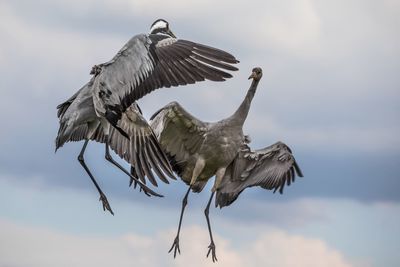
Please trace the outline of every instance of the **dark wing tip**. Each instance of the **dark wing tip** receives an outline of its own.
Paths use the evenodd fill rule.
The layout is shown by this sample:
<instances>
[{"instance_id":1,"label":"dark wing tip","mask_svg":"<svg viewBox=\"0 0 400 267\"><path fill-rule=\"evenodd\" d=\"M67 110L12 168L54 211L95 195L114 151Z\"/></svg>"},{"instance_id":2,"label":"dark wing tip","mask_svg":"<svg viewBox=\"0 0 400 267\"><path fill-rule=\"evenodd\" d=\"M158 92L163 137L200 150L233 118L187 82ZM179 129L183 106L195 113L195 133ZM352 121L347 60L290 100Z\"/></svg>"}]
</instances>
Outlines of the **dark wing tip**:
<instances>
[{"instance_id":1,"label":"dark wing tip","mask_svg":"<svg viewBox=\"0 0 400 267\"><path fill-rule=\"evenodd\" d=\"M302 172L295 159L294 161L294 167L298 176L300 177L304 177Z\"/></svg>"}]
</instances>

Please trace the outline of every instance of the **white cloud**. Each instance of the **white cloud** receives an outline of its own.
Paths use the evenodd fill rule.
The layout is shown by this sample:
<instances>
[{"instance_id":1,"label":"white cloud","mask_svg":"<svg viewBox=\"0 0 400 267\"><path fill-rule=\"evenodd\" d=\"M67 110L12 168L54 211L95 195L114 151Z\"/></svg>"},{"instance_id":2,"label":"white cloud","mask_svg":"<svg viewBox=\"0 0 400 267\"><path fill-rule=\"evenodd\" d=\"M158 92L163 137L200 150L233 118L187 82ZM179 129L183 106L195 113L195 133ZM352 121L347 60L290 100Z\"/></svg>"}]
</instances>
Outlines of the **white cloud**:
<instances>
[{"instance_id":1,"label":"white cloud","mask_svg":"<svg viewBox=\"0 0 400 267\"><path fill-rule=\"evenodd\" d=\"M249 249L250 253L247 256L246 262L250 262L250 266L302 266L317 267L321 266L328 267L351 266L351 264L345 260L340 253L328 247L323 241L316 239L311 239L300 236L290 235L282 231L271 231L273 232L262 233Z\"/></svg>"},{"instance_id":2,"label":"white cloud","mask_svg":"<svg viewBox=\"0 0 400 267\"><path fill-rule=\"evenodd\" d=\"M171 254L167 254L167 250L171 245L175 230L160 231L152 236L146 236L136 233L132 233L117 237L101 237L77 236L41 228L29 226L17 225L8 221L0 220L0 234L2 238L0 245L0 266L29 266L33 267L60 266L164 266L215 266L210 259L204 258L209 243L208 232L204 229L197 226L188 226L183 230L181 238L181 254L174 260ZM224 239L217 235L215 239L217 247L218 266L238 267L243 266L263 266L296 267L307 266L347 267L352 265L337 251L329 247L321 240L292 235L280 230L266 230L248 244L234 248L230 240Z\"/></svg>"},{"instance_id":3,"label":"white cloud","mask_svg":"<svg viewBox=\"0 0 400 267\"><path fill-rule=\"evenodd\" d=\"M78 258L80 262L72 262L71 266L91 266L97 264L115 262L122 266L138 261L145 262L142 266L166 266L185 265L192 259L200 265L211 264L210 259L205 258L209 241L203 210L208 198L208 193L191 195L185 216L181 234L181 246L182 254L174 262L168 251L175 235L183 190L179 193L165 194L164 200L147 198L143 200L132 191L132 197L121 199L121 193L109 192L110 187L104 187L116 215L112 216L102 210L96 192L86 184L81 190L92 189L87 192L56 187L51 188L14 178L11 184L0 177L0 191L3 199L0 203L2 214L0 218L0 266L24 266L23 263L32 262L29 266L46 266L44 258L47 257L49 267L55 262L63 262ZM228 208L211 210L211 220L216 240L218 258L221 266L257 266L257 262L263 262L260 246L265 251L264 256L270 258L271 263L281 260L290 263L290 257L295 257L297 262L307 264L311 257L326 257L332 265L336 262L353 263L357 266L397 266L400 259L396 253L396 247L400 233L399 222L400 204L391 202L361 203L350 199L324 198L299 198L289 201L285 196L275 195L269 198L252 195L257 190L253 189L244 192L240 199ZM297 259L297 252L305 257ZM120 184L120 179L115 179L113 183ZM259 190L259 193L270 193Z\"/></svg>"}]
</instances>

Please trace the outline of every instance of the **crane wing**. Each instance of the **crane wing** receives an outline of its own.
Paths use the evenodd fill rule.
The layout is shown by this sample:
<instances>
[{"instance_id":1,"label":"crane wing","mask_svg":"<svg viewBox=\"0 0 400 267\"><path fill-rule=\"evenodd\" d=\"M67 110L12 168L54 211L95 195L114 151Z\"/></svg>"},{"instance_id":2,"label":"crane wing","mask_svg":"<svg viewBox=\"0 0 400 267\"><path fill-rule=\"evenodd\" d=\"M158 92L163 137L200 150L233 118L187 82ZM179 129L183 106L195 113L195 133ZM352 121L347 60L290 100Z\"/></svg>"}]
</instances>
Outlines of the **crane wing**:
<instances>
[{"instance_id":1,"label":"crane wing","mask_svg":"<svg viewBox=\"0 0 400 267\"><path fill-rule=\"evenodd\" d=\"M150 124L156 135L161 146L170 158L173 169L179 176L182 176L183 171L185 170L188 159L198 151L204 140L207 129L207 124L197 119L181 107L179 103L175 102L170 103L155 113L151 118Z\"/></svg>"},{"instance_id":2,"label":"crane wing","mask_svg":"<svg viewBox=\"0 0 400 267\"><path fill-rule=\"evenodd\" d=\"M242 191L248 187L256 186L260 186L265 189L277 191L278 189L282 195L285 184L289 185L295 180L295 176L304 177L289 147L280 141L268 147L253 151L245 144L243 146L236 158L227 169L221 184L217 191L216 198L216 206L224 207L229 205L234 202Z\"/></svg>"},{"instance_id":3,"label":"crane wing","mask_svg":"<svg viewBox=\"0 0 400 267\"><path fill-rule=\"evenodd\" d=\"M172 169L167 157L161 148L153 131L148 123L141 113L138 106L135 102L123 113L121 119L118 123L118 126L129 135L130 139L125 138L119 131L112 127L109 134L109 145L112 150L123 159L127 161L134 168L135 172L134 174L144 183L146 183L146 176L154 186L157 186L157 182L153 172L165 183L170 183L165 175L166 175L175 180ZM100 125L91 139L104 143L105 139Z\"/></svg>"},{"instance_id":4,"label":"crane wing","mask_svg":"<svg viewBox=\"0 0 400 267\"><path fill-rule=\"evenodd\" d=\"M145 183L145 177L147 177L153 185L158 186L153 172L164 182L168 183L166 176L176 179L173 174L172 168L166 156L162 150L153 131L141 113L138 106L135 102L123 113L118 123L118 125L123 131L129 135L129 139L125 138L116 128L111 127L109 135L109 145L111 149L123 159L130 163L135 170L135 175ZM61 140L59 136L65 136L61 134L63 127L61 122L65 113L78 94L76 94L58 106L58 115L60 119L60 129L56 141L56 148L62 146L65 142L86 140L84 139L88 138L89 130L87 123L78 126L71 135ZM103 129L100 122L91 137L91 139L101 143L105 143L105 138ZM91 90L91 84L88 83L77 92L85 93L81 90ZM90 105L85 107L90 108ZM82 103L86 103L84 100ZM94 109L93 105L91 108Z\"/></svg>"},{"instance_id":5,"label":"crane wing","mask_svg":"<svg viewBox=\"0 0 400 267\"><path fill-rule=\"evenodd\" d=\"M191 84L208 79L214 81L222 81L233 76L223 70L234 71L238 69L230 64L238 63L234 56L221 50L193 42L173 38L165 35L153 34L148 35L142 34L134 37L122 48L112 60L100 65L95 81L94 102L97 114L104 116L111 124L115 126L125 110L136 100L158 88Z\"/></svg>"},{"instance_id":6,"label":"crane wing","mask_svg":"<svg viewBox=\"0 0 400 267\"><path fill-rule=\"evenodd\" d=\"M94 78L93 78L82 87L72 96L67 100L57 106L57 115L59 119L59 124L60 124L56 139L56 150L64 145L64 143L72 141L78 141L82 140L86 138L88 134L88 127L86 123L76 128L71 128L71 125L69 125L69 121L71 118L75 118L83 114L83 117L96 116L92 98L93 84Z\"/></svg>"}]
</instances>

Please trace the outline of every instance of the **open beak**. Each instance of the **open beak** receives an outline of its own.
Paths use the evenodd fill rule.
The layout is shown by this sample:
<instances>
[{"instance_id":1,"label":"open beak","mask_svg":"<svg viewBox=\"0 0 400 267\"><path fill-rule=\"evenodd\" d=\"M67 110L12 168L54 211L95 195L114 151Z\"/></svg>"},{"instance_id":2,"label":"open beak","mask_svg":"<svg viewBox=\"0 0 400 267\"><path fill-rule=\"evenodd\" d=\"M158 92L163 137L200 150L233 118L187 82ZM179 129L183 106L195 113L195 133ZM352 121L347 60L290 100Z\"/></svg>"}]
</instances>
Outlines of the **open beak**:
<instances>
[{"instance_id":1,"label":"open beak","mask_svg":"<svg viewBox=\"0 0 400 267\"><path fill-rule=\"evenodd\" d=\"M256 74L255 72L252 72L248 79L250 79L255 78Z\"/></svg>"}]
</instances>

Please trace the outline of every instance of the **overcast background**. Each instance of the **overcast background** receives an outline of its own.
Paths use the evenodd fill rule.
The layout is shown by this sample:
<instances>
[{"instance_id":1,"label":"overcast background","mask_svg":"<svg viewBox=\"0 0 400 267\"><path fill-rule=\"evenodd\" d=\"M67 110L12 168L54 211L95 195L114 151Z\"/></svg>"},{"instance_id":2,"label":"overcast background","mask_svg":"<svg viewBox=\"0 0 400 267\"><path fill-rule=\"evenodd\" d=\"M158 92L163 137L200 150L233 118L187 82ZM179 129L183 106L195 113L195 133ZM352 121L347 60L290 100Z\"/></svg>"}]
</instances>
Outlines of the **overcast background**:
<instances>
[{"instance_id":1,"label":"overcast background","mask_svg":"<svg viewBox=\"0 0 400 267\"><path fill-rule=\"evenodd\" d=\"M400 212L400 140L399 136L400 96L400 2L395 0L374 1L350 0L242 1L238 4L231 1L139 1L119 0L115 1L73 0L8 1L0 0L0 87L1 93L0 122L0 266L188 266L290 266L399 266ZM205 258L209 241L203 210L208 200L212 183L200 194L190 194L181 234L181 255L175 259L167 253L175 235L181 203L186 187L180 180L157 188L164 198L149 198L127 186L129 179L104 160L104 145L89 143L85 159L108 197L116 216L102 211L97 192L76 159L83 143L68 143L55 154L54 141L58 127L55 107L68 98L90 79L89 72L93 65L107 61L136 33L148 32L150 24L157 18L166 18L177 37L221 48L234 54L241 62L233 78L223 83L204 82L197 85L159 90L138 101L147 117L170 101L179 101L188 111L204 121L215 121L230 115L241 102L250 83L247 79L253 67L261 66L264 73L244 129L252 138L252 148L261 148L280 140L292 148L305 176L286 189L282 195L259 189L248 190L229 208L211 210L211 219L216 240L218 265Z\"/></svg>"}]
</instances>

